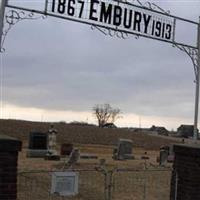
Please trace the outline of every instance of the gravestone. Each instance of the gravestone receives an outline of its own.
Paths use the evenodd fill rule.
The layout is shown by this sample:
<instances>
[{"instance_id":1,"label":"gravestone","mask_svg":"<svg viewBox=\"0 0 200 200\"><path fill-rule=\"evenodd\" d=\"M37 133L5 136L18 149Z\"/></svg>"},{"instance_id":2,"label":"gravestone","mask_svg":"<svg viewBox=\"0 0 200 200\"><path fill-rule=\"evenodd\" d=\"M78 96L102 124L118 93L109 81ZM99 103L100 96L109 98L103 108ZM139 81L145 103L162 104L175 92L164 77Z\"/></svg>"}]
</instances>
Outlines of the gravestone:
<instances>
[{"instance_id":1,"label":"gravestone","mask_svg":"<svg viewBox=\"0 0 200 200\"><path fill-rule=\"evenodd\" d=\"M48 149L48 144L47 146L48 142L48 137L46 133L38 132L31 132L29 135L29 144L27 152L27 157L45 157L46 153L47 155Z\"/></svg>"},{"instance_id":2,"label":"gravestone","mask_svg":"<svg viewBox=\"0 0 200 200\"><path fill-rule=\"evenodd\" d=\"M167 162L168 158L168 151L161 149L160 152L159 164L160 166L164 166Z\"/></svg>"},{"instance_id":3,"label":"gravestone","mask_svg":"<svg viewBox=\"0 0 200 200\"><path fill-rule=\"evenodd\" d=\"M80 152L78 148L74 148L71 153L67 164L70 166L73 166L74 165L79 161L80 157Z\"/></svg>"},{"instance_id":4,"label":"gravestone","mask_svg":"<svg viewBox=\"0 0 200 200\"><path fill-rule=\"evenodd\" d=\"M160 149L160 156L159 154L158 161L160 166L164 166L167 162L173 162L174 160L174 158L173 145L169 145L171 146L161 146Z\"/></svg>"},{"instance_id":5,"label":"gravestone","mask_svg":"<svg viewBox=\"0 0 200 200\"><path fill-rule=\"evenodd\" d=\"M199 200L200 198L200 149L200 145L198 144L175 144L174 147L175 161L174 159L173 167L171 183L171 185L170 200Z\"/></svg>"},{"instance_id":6,"label":"gravestone","mask_svg":"<svg viewBox=\"0 0 200 200\"><path fill-rule=\"evenodd\" d=\"M169 154L167 160L167 162L173 163L175 158L174 152L174 148L173 147L175 146L171 145L170 144L169 150Z\"/></svg>"},{"instance_id":7,"label":"gravestone","mask_svg":"<svg viewBox=\"0 0 200 200\"><path fill-rule=\"evenodd\" d=\"M68 196L74 196L78 194L78 191L79 173L70 171L65 171L67 172L53 172L52 175L51 193L53 195L52 198L54 195L59 196L63 196L61 197ZM64 199L63 197L62 199Z\"/></svg>"},{"instance_id":8,"label":"gravestone","mask_svg":"<svg viewBox=\"0 0 200 200\"><path fill-rule=\"evenodd\" d=\"M169 146L161 146L160 148L159 163L160 166L164 166L167 162L169 153L169 148L170 150Z\"/></svg>"},{"instance_id":9,"label":"gravestone","mask_svg":"<svg viewBox=\"0 0 200 200\"><path fill-rule=\"evenodd\" d=\"M73 149L73 144L69 143L65 143L61 145L61 151L60 152L61 156L69 156L71 153Z\"/></svg>"},{"instance_id":10,"label":"gravestone","mask_svg":"<svg viewBox=\"0 0 200 200\"><path fill-rule=\"evenodd\" d=\"M118 143L117 148L114 149L113 154L113 159L118 160L134 159L134 156L132 154L132 150L133 144L132 140L126 139L119 139Z\"/></svg>"},{"instance_id":11,"label":"gravestone","mask_svg":"<svg viewBox=\"0 0 200 200\"><path fill-rule=\"evenodd\" d=\"M22 142L14 138L13 138L6 136L0 135L0 199L3 200L16 200L17 198L17 176L18 156L18 152L21 151L22 146Z\"/></svg>"}]
</instances>

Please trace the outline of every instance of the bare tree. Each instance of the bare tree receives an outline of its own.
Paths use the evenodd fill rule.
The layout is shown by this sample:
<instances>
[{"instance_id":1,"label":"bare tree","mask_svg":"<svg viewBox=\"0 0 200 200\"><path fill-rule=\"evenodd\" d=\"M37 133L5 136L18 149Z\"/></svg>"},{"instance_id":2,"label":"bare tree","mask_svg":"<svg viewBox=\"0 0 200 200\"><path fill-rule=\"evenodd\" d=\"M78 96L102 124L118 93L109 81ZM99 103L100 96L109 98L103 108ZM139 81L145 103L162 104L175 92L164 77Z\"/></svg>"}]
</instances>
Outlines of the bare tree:
<instances>
[{"instance_id":1,"label":"bare tree","mask_svg":"<svg viewBox=\"0 0 200 200\"><path fill-rule=\"evenodd\" d=\"M120 112L121 112L119 108L113 108L109 105L111 104L98 104L93 107L93 111L96 118L97 118L99 127L104 127L102 126L106 124L107 123L114 123L120 116L119 117Z\"/></svg>"}]
</instances>

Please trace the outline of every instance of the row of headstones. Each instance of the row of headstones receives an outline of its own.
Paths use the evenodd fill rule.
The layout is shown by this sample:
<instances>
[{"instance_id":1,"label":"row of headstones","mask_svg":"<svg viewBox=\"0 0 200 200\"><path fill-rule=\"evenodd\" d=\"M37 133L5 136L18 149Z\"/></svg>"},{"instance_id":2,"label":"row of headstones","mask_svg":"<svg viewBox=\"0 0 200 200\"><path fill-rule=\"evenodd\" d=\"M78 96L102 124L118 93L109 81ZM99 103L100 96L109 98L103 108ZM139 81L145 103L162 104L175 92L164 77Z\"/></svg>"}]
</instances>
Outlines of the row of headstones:
<instances>
[{"instance_id":1,"label":"row of headstones","mask_svg":"<svg viewBox=\"0 0 200 200\"><path fill-rule=\"evenodd\" d=\"M199 167L200 159L200 150L199 146L194 147L194 146L190 147L185 145L175 145L174 149L169 146L164 146L160 148L160 152L159 161L162 166L167 162L171 162L175 160L173 167L170 198L172 200L200 200L200 188L199 184L200 176L200 165ZM113 156L114 159L118 160L133 159L132 150L133 145L131 140L120 139L118 143L117 148L114 149ZM72 165L80 158L80 153L78 149L73 149L73 144L66 144L61 147L61 154L70 154L71 158L67 164ZM34 148L42 148L47 146L44 138L43 143L41 137L45 138L45 136L37 135L31 135L31 141L29 147Z\"/></svg>"},{"instance_id":2,"label":"row of headstones","mask_svg":"<svg viewBox=\"0 0 200 200\"><path fill-rule=\"evenodd\" d=\"M170 200L200 200L200 186L199 182L200 178L200 145L184 145L178 145L174 145L175 160L173 165L173 169L171 187ZM4 199L15 200L17 199L17 165L18 151L20 151L22 146L21 142L15 139L3 136L1 136L0 139L0 195L0 199Z\"/></svg>"},{"instance_id":3,"label":"row of headstones","mask_svg":"<svg viewBox=\"0 0 200 200\"><path fill-rule=\"evenodd\" d=\"M59 159L59 155L57 151L56 150L56 140L57 130L52 127L51 127L46 135L46 133L35 132L31 132L29 136L29 147L27 152L27 156L30 157L44 157L47 159ZM116 160L123 160L134 159L134 156L132 152L133 147L133 143L132 140L126 139L119 139L118 142L117 146L114 148L113 153L113 159ZM159 164L162 166L166 164L166 162L173 162L174 157L173 153L173 149L169 146L164 146L160 148L160 155L158 159ZM61 149L60 154L62 156L69 156L77 158L80 157L80 153L78 149L73 147L73 144L69 143L65 143L61 145Z\"/></svg>"},{"instance_id":4,"label":"row of headstones","mask_svg":"<svg viewBox=\"0 0 200 200\"><path fill-rule=\"evenodd\" d=\"M29 145L27 153L28 158L29 157L46 157L44 156L53 157L58 156L58 154L56 150L56 140L57 130L52 128L48 131L48 133L35 132L31 132L29 136ZM132 140L124 139L119 139L117 146L113 151L113 159L118 160L134 159L134 157L132 153L133 144ZM74 149L73 144L69 143L70 144L62 144L61 147L60 155L62 156L66 155L70 155L73 150ZM76 150L73 152L77 152L77 148Z\"/></svg>"},{"instance_id":5,"label":"row of headstones","mask_svg":"<svg viewBox=\"0 0 200 200\"><path fill-rule=\"evenodd\" d=\"M76 148L74 148L73 144L70 143L61 145L61 150L59 155L57 151L56 150L56 139L57 131L52 125L47 134L45 133L34 132L30 133L29 138L29 148L27 152L27 156L30 157L45 157L45 159L58 160L60 159L60 156L70 156L69 163L74 163L78 161L80 157L80 151ZM133 143L132 140L126 139L119 139L118 142L117 146L114 148L113 153L113 159L116 160L123 160L134 159L134 156L132 152L133 147ZM157 160L159 162L160 166L164 166L167 162L173 162L174 158L173 150L172 146L162 146L160 149L160 154ZM89 157L88 156L88 155L84 155L83 158Z\"/></svg>"},{"instance_id":6,"label":"row of headstones","mask_svg":"<svg viewBox=\"0 0 200 200\"><path fill-rule=\"evenodd\" d=\"M80 157L80 152L78 148L75 148L73 144L69 143L65 143L61 145L61 148L60 153L57 152L56 141L57 130L52 127L54 126L52 126L47 133L37 132L31 132L29 135L29 144L27 152L27 157L36 158L34 157L40 158L44 158L47 160L60 160L60 157L70 156L69 157L67 164L72 165L78 162L78 161ZM93 159L97 159L98 157L94 155L85 154L81 156L84 158Z\"/></svg>"}]
</instances>

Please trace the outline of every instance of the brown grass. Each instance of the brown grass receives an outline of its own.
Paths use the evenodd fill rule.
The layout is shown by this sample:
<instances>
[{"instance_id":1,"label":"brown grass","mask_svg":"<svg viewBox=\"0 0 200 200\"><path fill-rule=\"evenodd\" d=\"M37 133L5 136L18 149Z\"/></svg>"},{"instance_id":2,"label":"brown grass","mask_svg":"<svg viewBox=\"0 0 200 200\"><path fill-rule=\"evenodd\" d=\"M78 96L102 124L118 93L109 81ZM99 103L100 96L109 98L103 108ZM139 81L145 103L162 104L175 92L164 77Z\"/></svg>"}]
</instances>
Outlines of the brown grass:
<instances>
[{"instance_id":1,"label":"brown grass","mask_svg":"<svg viewBox=\"0 0 200 200\"><path fill-rule=\"evenodd\" d=\"M76 125L72 125L60 123L55 123L55 127L58 131L58 151L60 148L60 144L66 142L71 142L80 149L81 153L92 153L97 154L98 158L102 158L106 159L106 169L113 169L118 168L123 169L144 170L146 166L149 169L153 168L160 169L156 160L156 158L159 154L159 149L161 145L167 145L175 142L169 139L151 136L141 132L137 133L122 129L104 129L96 127L85 127ZM33 122L13 120L0 120L0 134L12 136L23 141L23 150L19 154L18 166L19 170L18 187L18 200L51 200L62 200L66 199L71 200L104 200L104 195L105 177L101 172L97 172L93 169L98 166L99 160L89 160L81 159L75 167L76 169L81 170L89 169L94 171L80 172L79 193L76 197L70 198L63 198L56 196L52 196L49 194L51 182L51 174L49 171L62 169L65 159L58 161L47 161L41 158L26 158L26 150L29 132L34 131L38 131L47 132L50 125L50 123ZM156 200L160 199L165 200L169 200L170 176L170 171L164 172L161 171L153 172L147 170L147 172L142 171L138 172L134 171L130 172L116 172L113 176L113 184L112 200L143 200L146 189L146 200ZM112 156L113 146L117 143L118 138L123 138L132 139L134 147L133 152L135 156L136 160L118 161L113 161ZM146 150L149 157L147 161L140 159ZM32 171L37 171L36 173Z\"/></svg>"},{"instance_id":2,"label":"brown grass","mask_svg":"<svg viewBox=\"0 0 200 200\"><path fill-rule=\"evenodd\" d=\"M122 170L113 174L112 200L144 200L144 195L146 195L146 200L156 200L160 199L165 200L169 200L170 178L171 174L170 170L164 171L151 171L157 169L164 170L157 165L156 158L160 152L156 151L147 151L147 155L149 156L149 160L146 161L141 159L141 156L144 155L145 150L140 148L134 148L135 160L115 161L112 158L112 150L113 146L103 145L79 145L81 144L75 146L80 148L81 152L86 153L96 153L99 158L106 158L106 169L113 170L117 168ZM80 159L79 163L72 168L79 171L79 193L77 196L64 198L54 195L48 195L51 187L51 171L62 171L65 158L60 161L47 161L41 158L26 158L26 150L24 147L23 150L19 155L19 171L20 173L18 181L18 200L45 200L64 200L62 199L71 200L104 200L105 176L103 172L94 170L98 166L99 160L97 159L92 160L84 159ZM128 172L124 169L130 170Z\"/></svg>"},{"instance_id":3,"label":"brown grass","mask_svg":"<svg viewBox=\"0 0 200 200\"><path fill-rule=\"evenodd\" d=\"M137 132L137 133L122 129L118 128L119 129L114 129L93 127L87 126L73 125L61 123L55 123L55 127L58 131L58 143L67 143L88 144L111 145L115 145L120 137L121 138L132 139L134 147L138 147L146 149L154 150L158 150L161 145L168 145L175 142L175 140L159 137L152 136L142 132ZM34 122L14 120L0 120L0 134L12 136L21 140L25 142L28 140L29 132L34 131L38 131L47 132L48 128L50 127L50 123Z\"/></svg>"}]
</instances>

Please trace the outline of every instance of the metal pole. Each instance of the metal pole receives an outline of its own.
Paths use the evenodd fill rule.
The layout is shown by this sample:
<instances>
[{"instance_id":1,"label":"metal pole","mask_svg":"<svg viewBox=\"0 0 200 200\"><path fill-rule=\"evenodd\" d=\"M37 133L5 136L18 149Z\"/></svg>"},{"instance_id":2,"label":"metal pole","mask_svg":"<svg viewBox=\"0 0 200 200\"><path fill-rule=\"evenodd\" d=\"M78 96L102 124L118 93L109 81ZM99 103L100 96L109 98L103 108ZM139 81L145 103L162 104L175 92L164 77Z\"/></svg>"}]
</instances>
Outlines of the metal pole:
<instances>
[{"instance_id":1,"label":"metal pole","mask_svg":"<svg viewBox=\"0 0 200 200\"><path fill-rule=\"evenodd\" d=\"M199 81L200 75L200 18L199 16L199 21L198 30L197 35L198 33L197 39L198 55L197 60L198 58L197 62L196 77L196 86L195 103L195 108L194 125L194 133L193 137L195 141L198 139L198 117L199 101L199 85L200 79Z\"/></svg>"},{"instance_id":2,"label":"metal pole","mask_svg":"<svg viewBox=\"0 0 200 200\"><path fill-rule=\"evenodd\" d=\"M3 30L4 18L5 8L7 4L7 0L0 0L1 1L0 4L0 53L2 49L2 40Z\"/></svg>"}]
</instances>

